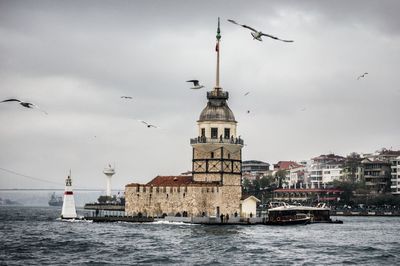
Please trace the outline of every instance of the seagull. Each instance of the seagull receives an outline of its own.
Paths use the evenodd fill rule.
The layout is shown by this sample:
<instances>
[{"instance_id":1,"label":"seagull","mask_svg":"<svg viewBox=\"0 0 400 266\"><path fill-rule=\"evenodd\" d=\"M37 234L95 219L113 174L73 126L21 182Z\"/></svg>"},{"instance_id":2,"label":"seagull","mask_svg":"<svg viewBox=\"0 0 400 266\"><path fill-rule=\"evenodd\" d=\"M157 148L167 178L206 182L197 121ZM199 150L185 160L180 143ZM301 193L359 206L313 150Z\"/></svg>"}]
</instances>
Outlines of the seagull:
<instances>
[{"instance_id":1,"label":"seagull","mask_svg":"<svg viewBox=\"0 0 400 266\"><path fill-rule=\"evenodd\" d=\"M126 99L134 99L130 96L121 96L121 98Z\"/></svg>"},{"instance_id":2,"label":"seagull","mask_svg":"<svg viewBox=\"0 0 400 266\"><path fill-rule=\"evenodd\" d=\"M305 107L300 110L302 111L306 111L306 108Z\"/></svg>"},{"instance_id":3,"label":"seagull","mask_svg":"<svg viewBox=\"0 0 400 266\"><path fill-rule=\"evenodd\" d=\"M246 96L251 92L247 92L243 95Z\"/></svg>"},{"instance_id":4,"label":"seagull","mask_svg":"<svg viewBox=\"0 0 400 266\"><path fill-rule=\"evenodd\" d=\"M361 79L359 78L364 78L366 74L367 76L368 72L364 72L362 75L358 76L357 80Z\"/></svg>"},{"instance_id":5,"label":"seagull","mask_svg":"<svg viewBox=\"0 0 400 266\"><path fill-rule=\"evenodd\" d=\"M4 100L0 102L0 103L7 102L17 102L24 107L27 108L31 109L36 108L41 111L47 115L48 113L46 111L42 110L35 104L29 102L25 102L20 100L11 98L11 99Z\"/></svg>"},{"instance_id":6,"label":"seagull","mask_svg":"<svg viewBox=\"0 0 400 266\"><path fill-rule=\"evenodd\" d=\"M151 124L146 122L147 121L139 120L141 122L147 126L147 128L152 128L150 127L159 128L156 126Z\"/></svg>"},{"instance_id":7,"label":"seagull","mask_svg":"<svg viewBox=\"0 0 400 266\"><path fill-rule=\"evenodd\" d=\"M189 80L186 82L191 82L193 83L193 87L190 88L192 89L200 89L204 87L204 86L199 84L199 80Z\"/></svg>"},{"instance_id":8,"label":"seagull","mask_svg":"<svg viewBox=\"0 0 400 266\"><path fill-rule=\"evenodd\" d=\"M227 20L232 23L243 27L248 29L252 31L251 34L253 36L253 40L256 39L254 40L262 41L262 38L260 37L264 36L269 37L273 39L285 42L293 42L293 40L287 40L281 39L277 37L267 34L260 32L262 31L257 31L257 30L249 26L240 24L233 20L229 19Z\"/></svg>"},{"instance_id":9,"label":"seagull","mask_svg":"<svg viewBox=\"0 0 400 266\"><path fill-rule=\"evenodd\" d=\"M247 114L251 113L250 112L250 110L247 110Z\"/></svg>"}]
</instances>

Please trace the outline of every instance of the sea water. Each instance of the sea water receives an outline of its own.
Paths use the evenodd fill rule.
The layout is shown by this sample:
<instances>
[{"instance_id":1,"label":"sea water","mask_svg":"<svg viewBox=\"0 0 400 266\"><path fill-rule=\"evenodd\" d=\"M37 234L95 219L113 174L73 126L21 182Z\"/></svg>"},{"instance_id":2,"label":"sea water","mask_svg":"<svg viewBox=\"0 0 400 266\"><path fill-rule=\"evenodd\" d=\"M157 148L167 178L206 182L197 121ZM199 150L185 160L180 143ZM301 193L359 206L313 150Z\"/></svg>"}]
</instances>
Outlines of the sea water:
<instances>
[{"instance_id":1,"label":"sea water","mask_svg":"<svg viewBox=\"0 0 400 266\"><path fill-rule=\"evenodd\" d=\"M345 224L319 224L288 226L283 227L262 225L242 226L233 225L215 226L166 223L93 223L85 221L74 222L59 220L60 208L54 207L4 207L0 208L0 265L62 265L66 264L87 265L143 265L166 264L193 265L227 265L231 264L244 265L337 265L349 264L370 265L400 265L400 217L339 217Z\"/></svg>"}]
</instances>

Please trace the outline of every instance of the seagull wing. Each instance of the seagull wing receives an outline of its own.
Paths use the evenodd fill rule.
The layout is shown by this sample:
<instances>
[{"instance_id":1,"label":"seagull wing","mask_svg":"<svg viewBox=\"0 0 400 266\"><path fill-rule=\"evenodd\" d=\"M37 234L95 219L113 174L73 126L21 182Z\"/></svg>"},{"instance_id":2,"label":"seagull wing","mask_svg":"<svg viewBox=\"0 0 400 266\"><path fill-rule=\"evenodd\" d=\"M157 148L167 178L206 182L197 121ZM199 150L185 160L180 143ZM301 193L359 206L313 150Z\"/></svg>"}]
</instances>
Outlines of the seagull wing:
<instances>
[{"instance_id":1,"label":"seagull wing","mask_svg":"<svg viewBox=\"0 0 400 266\"><path fill-rule=\"evenodd\" d=\"M287 40L281 39L272 35L266 34L261 32L261 34L259 35L269 37L273 39L285 42L295 42L292 40Z\"/></svg>"},{"instance_id":2,"label":"seagull wing","mask_svg":"<svg viewBox=\"0 0 400 266\"><path fill-rule=\"evenodd\" d=\"M251 92L247 92L243 95L246 96Z\"/></svg>"},{"instance_id":3,"label":"seagull wing","mask_svg":"<svg viewBox=\"0 0 400 266\"><path fill-rule=\"evenodd\" d=\"M232 23L243 27L251 30L255 32L256 32L258 31L253 28L249 26L242 24L240 24L233 20L229 19L227 20Z\"/></svg>"},{"instance_id":4,"label":"seagull wing","mask_svg":"<svg viewBox=\"0 0 400 266\"><path fill-rule=\"evenodd\" d=\"M186 82L191 82L195 85L193 86L198 86L199 84L199 80L189 80Z\"/></svg>"},{"instance_id":5,"label":"seagull wing","mask_svg":"<svg viewBox=\"0 0 400 266\"><path fill-rule=\"evenodd\" d=\"M196 86L189 88L192 89L196 90L200 89L204 87L203 85L200 85Z\"/></svg>"},{"instance_id":6,"label":"seagull wing","mask_svg":"<svg viewBox=\"0 0 400 266\"><path fill-rule=\"evenodd\" d=\"M31 103L27 102L23 102L27 105L24 105L25 107L30 108L35 108L44 113L47 115L48 115L48 113L40 108L38 105Z\"/></svg>"},{"instance_id":7,"label":"seagull wing","mask_svg":"<svg viewBox=\"0 0 400 266\"><path fill-rule=\"evenodd\" d=\"M145 121L141 120L138 121L146 125L150 125Z\"/></svg>"},{"instance_id":8,"label":"seagull wing","mask_svg":"<svg viewBox=\"0 0 400 266\"><path fill-rule=\"evenodd\" d=\"M243 27L251 30L252 31L257 32L257 30L249 26L245 25L240 25Z\"/></svg>"},{"instance_id":9,"label":"seagull wing","mask_svg":"<svg viewBox=\"0 0 400 266\"><path fill-rule=\"evenodd\" d=\"M1 101L2 102L12 102L13 101L21 103L21 101L17 99L12 99L14 98L10 99L9 99Z\"/></svg>"}]
</instances>

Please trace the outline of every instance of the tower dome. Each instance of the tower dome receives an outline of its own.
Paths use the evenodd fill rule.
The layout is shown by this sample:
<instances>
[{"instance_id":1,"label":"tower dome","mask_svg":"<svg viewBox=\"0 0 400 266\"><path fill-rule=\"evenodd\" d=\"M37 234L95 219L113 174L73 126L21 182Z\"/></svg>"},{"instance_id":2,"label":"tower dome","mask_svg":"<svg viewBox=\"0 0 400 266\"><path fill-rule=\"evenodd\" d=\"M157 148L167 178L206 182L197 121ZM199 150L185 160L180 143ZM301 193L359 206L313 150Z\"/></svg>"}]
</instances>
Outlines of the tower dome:
<instances>
[{"instance_id":1,"label":"tower dome","mask_svg":"<svg viewBox=\"0 0 400 266\"><path fill-rule=\"evenodd\" d=\"M236 122L234 115L232 111L227 104L226 100L229 98L228 92L224 92L219 89L213 91L207 92L207 96L208 102L206 107L202 111L199 118L198 122L209 121L219 121L232 122Z\"/></svg>"}]
</instances>

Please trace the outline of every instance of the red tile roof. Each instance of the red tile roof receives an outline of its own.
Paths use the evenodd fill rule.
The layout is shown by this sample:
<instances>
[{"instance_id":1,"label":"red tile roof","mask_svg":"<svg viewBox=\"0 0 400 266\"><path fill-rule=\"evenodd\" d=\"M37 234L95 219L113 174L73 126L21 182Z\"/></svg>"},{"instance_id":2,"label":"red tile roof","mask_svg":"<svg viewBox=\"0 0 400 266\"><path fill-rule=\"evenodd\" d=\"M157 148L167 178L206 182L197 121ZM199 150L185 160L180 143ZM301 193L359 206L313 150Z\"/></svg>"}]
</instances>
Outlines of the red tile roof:
<instances>
[{"instance_id":1,"label":"red tile roof","mask_svg":"<svg viewBox=\"0 0 400 266\"><path fill-rule=\"evenodd\" d=\"M274 169L276 168L282 170L287 170L293 168L301 167L302 165L299 164L293 161L280 161L276 164L274 164Z\"/></svg>"},{"instance_id":2,"label":"red tile roof","mask_svg":"<svg viewBox=\"0 0 400 266\"><path fill-rule=\"evenodd\" d=\"M134 183L128 184L124 187L150 186L155 187L170 187L185 186L189 186L193 187L196 186L213 187L220 186L222 185L218 182L199 182L193 181L193 177L191 176L186 176L181 175L177 176L158 176L146 184L142 184Z\"/></svg>"},{"instance_id":3,"label":"red tile roof","mask_svg":"<svg viewBox=\"0 0 400 266\"><path fill-rule=\"evenodd\" d=\"M157 176L152 180L145 185L152 186L183 186L191 184L193 182L192 180L192 176Z\"/></svg>"}]
</instances>

